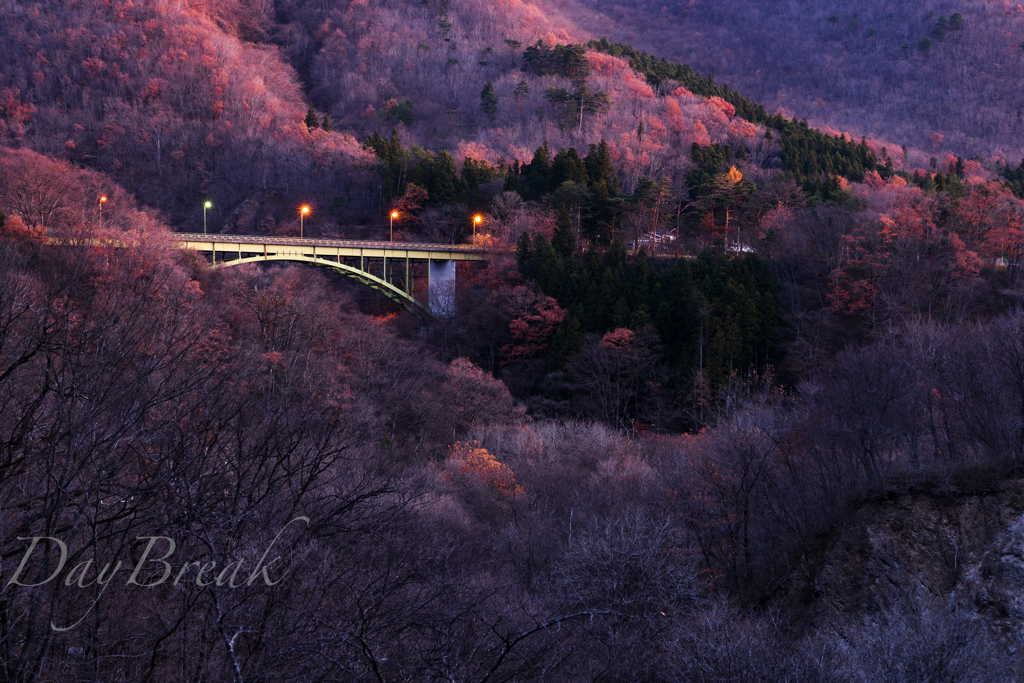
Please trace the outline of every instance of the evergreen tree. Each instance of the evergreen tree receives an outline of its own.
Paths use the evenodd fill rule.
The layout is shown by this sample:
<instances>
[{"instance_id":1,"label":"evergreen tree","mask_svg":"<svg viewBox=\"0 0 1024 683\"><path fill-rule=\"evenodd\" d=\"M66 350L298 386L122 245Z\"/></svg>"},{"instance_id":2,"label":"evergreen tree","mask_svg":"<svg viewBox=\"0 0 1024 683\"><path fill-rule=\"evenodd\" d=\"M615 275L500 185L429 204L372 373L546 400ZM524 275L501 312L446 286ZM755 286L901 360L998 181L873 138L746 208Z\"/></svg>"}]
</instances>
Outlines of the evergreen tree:
<instances>
[{"instance_id":1,"label":"evergreen tree","mask_svg":"<svg viewBox=\"0 0 1024 683\"><path fill-rule=\"evenodd\" d=\"M530 91L530 85L525 79L521 79L518 83L513 92L513 96L516 101L521 101Z\"/></svg>"},{"instance_id":2,"label":"evergreen tree","mask_svg":"<svg viewBox=\"0 0 1024 683\"><path fill-rule=\"evenodd\" d=\"M429 193L430 199L438 204L444 204L456 201L463 188L462 182L457 172L454 159L448 151L440 151L433 163L430 175Z\"/></svg>"},{"instance_id":3,"label":"evergreen tree","mask_svg":"<svg viewBox=\"0 0 1024 683\"><path fill-rule=\"evenodd\" d=\"M403 98L397 105L394 110L395 116L398 121L405 124L408 127L412 126L414 121L413 104L410 98Z\"/></svg>"},{"instance_id":4,"label":"evergreen tree","mask_svg":"<svg viewBox=\"0 0 1024 683\"><path fill-rule=\"evenodd\" d=\"M503 188L503 191L512 191L520 193L522 195L524 191L519 182L520 169L518 161L514 161L508 168L506 172Z\"/></svg>"},{"instance_id":5,"label":"evergreen tree","mask_svg":"<svg viewBox=\"0 0 1024 683\"><path fill-rule=\"evenodd\" d=\"M321 125L322 129L326 132L332 132L333 129L328 115L325 114Z\"/></svg>"},{"instance_id":6,"label":"evergreen tree","mask_svg":"<svg viewBox=\"0 0 1024 683\"><path fill-rule=\"evenodd\" d=\"M797 181L817 180L822 174L842 175L854 181L861 181L865 172L876 169L883 178L893 175L888 166L881 164L862 139L860 145L841 136L831 136L809 127L805 121L798 121L795 117L790 121L776 114L769 114L762 105L752 102L727 86L715 84L713 78L698 76L687 64L679 64L656 58L624 44L616 44L603 39L587 44L593 49L615 56L626 56L634 70L645 75L649 83L656 85L666 81L676 81L695 94L705 97L720 97L733 106L738 117L766 127L765 139L780 138L782 169ZM549 93L554 104L572 95L556 90ZM642 135L638 125L638 138Z\"/></svg>"},{"instance_id":7,"label":"evergreen tree","mask_svg":"<svg viewBox=\"0 0 1024 683\"><path fill-rule=\"evenodd\" d=\"M564 367L567 361L579 353L583 346L583 339L582 328L576 316L571 314L565 316L552 339L548 364L549 370L558 370Z\"/></svg>"},{"instance_id":8,"label":"evergreen tree","mask_svg":"<svg viewBox=\"0 0 1024 683\"><path fill-rule=\"evenodd\" d=\"M305 118L305 123L308 130L313 130L319 128L319 121L315 111L312 104L310 104L308 110L307 114Z\"/></svg>"},{"instance_id":9,"label":"evergreen tree","mask_svg":"<svg viewBox=\"0 0 1024 683\"><path fill-rule=\"evenodd\" d=\"M498 108L499 99L494 90L491 81L487 81L480 95L482 108L484 113L487 117L489 122L493 123L495 119Z\"/></svg>"},{"instance_id":10,"label":"evergreen tree","mask_svg":"<svg viewBox=\"0 0 1024 683\"><path fill-rule=\"evenodd\" d=\"M582 184L587 184L587 172L584 162L579 157L575 147L568 150L560 150L555 156L551 166L551 186L556 188L566 181Z\"/></svg>"},{"instance_id":11,"label":"evergreen tree","mask_svg":"<svg viewBox=\"0 0 1024 683\"><path fill-rule=\"evenodd\" d=\"M619 184L612 162L608 145L603 138L598 146L591 145L589 154L584 160L589 182L595 186L603 184L608 195L618 194Z\"/></svg>"},{"instance_id":12,"label":"evergreen tree","mask_svg":"<svg viewBox=\"0 0 1024 683\"><path fill-rule=\"evenodd\" d=\"M525 273L524 269L532 258L532 249L530 236L527 232L523 232L520 236L517 242L517 260L520 270Z\"/></svg>"},{"instance_id":13,"label":"evergreen tree","mask_svg":"<svg viewBox=\"0 0 1024 683\"><path fill-rule=\"evenodd\" d=\"M531 162L522 169L525 182L525 199L533 200L538 199L550 192L550 178L551 172L549 150L546 140L543 145L536 150Z\"/></svg>"},{"instance_id":14,"label":"evergreen tree","mask_svg":"<svg viewBox=\"0 0 1024 683\"><path fill-rule=\"evenodd\" d=\"M581 129L585 114L598 114L608 110L611 105L611 100L605 91L591 92L587 84L580 82L572 92L564 88L553 86L546 89L544 97L552 104L563 108L560 127L564 130L576 124Z\"/></svg>"},{"instance_id":15,"label":"evergreen tree","mask_svg":"<svg viewBox=\"0 0 1024 683\"><path fill-rule=\"evenodd\" d=\"M553 237L552 244L556 252L563 260L567 260L571 258L575 255L577 247L572 221L566 209L563 207L560 211L556 222L556 226Z\"/></svg>"},{"instance_id":16,"label":"evergreen tree","mask_svg":"<svg viewBox=\"0 0 1024 683\"><path fill-rule=\"evenodd\" d=\"M399 159L402 155L404 151L401 145L400 137L396 128L393 128L388 143L389 155L389 161L393 161Z\"/></svg>"}]
</instances>

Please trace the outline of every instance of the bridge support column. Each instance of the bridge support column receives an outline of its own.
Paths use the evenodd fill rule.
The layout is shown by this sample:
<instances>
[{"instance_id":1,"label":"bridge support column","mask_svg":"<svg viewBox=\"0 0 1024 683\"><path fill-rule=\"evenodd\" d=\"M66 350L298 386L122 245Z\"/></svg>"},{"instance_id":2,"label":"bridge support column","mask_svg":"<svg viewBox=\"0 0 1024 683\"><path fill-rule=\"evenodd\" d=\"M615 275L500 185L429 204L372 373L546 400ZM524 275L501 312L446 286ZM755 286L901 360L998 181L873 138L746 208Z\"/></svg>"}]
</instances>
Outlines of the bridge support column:
<instances>
[{"instance_id":1,"label":"bridge support column","mask_svg":"<svg viewBox=\"0 0 1024 683\"><path fill-rule=\"evenodd\" d=\"M456 262L452 260L428 260L428 282L429 304L430 311L436 316L442 318L453 317L455 309Z\"/></svg>"}]
</instances>

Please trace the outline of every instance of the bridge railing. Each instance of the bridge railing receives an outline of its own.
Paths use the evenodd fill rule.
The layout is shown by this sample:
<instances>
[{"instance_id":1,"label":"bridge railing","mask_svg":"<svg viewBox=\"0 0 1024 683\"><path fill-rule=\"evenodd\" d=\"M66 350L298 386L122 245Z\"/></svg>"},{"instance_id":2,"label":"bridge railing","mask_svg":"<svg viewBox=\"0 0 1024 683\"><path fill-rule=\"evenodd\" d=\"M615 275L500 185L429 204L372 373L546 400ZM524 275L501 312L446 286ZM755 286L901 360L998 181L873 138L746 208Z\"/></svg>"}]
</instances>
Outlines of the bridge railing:
<instances>
[{"instance_id":1,"label":"bridge railing","mask_svg":"<svg viewBox=\"0 0 1024 683\"><path fill-rule=\"evenodd\" d=\"M314 246L412 250L461 252L487 254L499 254L514 253L514 248L510 246L429 243L419 242L403 242L314 238L301 238L282 236L263 236L187 233L174 233L174 237L182 241L193 242L208 242L250 244L268 244L294 246Z\"/></svg>"}]
</instances>

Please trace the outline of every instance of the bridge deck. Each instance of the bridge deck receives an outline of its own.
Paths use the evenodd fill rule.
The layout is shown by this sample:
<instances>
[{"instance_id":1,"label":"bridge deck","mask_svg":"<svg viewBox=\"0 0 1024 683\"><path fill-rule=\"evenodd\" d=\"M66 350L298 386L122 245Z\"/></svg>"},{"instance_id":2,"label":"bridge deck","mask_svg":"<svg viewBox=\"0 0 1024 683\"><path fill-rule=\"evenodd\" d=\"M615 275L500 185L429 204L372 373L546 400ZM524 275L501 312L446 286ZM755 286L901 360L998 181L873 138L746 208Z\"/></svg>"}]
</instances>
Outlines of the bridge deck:
<instances>
[{"instance_id":1,"label":"bridge deck","mask_svg":"<svg viewBox=\"0 0 1024 683\"><path fill-rule=\"evenodd\" d=\"M454 245L427 243L298 238L269 236L213 235L174 233L180 247L205 252L216 252L256 254L306 254L317 257L349 256L371 258L400 258L438 260L483 260L489 256L512 252L478 245Z\"/></svg>"}]
</instances>

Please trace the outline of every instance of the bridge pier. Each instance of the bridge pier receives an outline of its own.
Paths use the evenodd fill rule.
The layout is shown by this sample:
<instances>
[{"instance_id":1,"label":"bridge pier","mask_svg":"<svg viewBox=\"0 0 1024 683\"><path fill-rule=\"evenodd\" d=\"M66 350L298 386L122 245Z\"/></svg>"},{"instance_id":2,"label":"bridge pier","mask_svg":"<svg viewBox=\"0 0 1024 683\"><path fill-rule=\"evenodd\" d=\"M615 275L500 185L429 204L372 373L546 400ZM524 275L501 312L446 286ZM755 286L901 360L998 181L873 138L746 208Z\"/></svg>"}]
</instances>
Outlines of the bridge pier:
<instances>
[{"instance_id":1,"label":"bridge pier","mask_svg":"<svg viewBox=\"0 0 1024 683\"><path fill-rule=\"evenodd\" d=\"M455 312L455 300L456 262L452 260L428 260L428 284L429 306L431 313L440 318L451 318Z\"/></svg>"}]
</instances>

